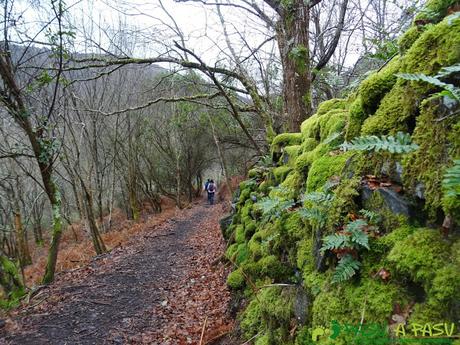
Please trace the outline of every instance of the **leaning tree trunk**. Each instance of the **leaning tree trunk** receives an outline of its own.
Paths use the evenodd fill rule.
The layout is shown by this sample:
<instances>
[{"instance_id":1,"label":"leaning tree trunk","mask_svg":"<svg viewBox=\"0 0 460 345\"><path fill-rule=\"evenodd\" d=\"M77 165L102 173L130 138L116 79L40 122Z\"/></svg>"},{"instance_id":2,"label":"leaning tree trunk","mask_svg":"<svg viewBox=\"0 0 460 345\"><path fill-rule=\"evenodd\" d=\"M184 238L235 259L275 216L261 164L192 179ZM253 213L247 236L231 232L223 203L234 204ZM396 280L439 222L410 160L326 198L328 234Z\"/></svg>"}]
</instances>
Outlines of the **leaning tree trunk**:
<instances>
[{"instance_id":1,"label":"leaning tree trunk","mask_svg":"<svg viewBox=\"0 0 460 345\"><path fill-rule=\"evenodd\" d=\"M93 199L91 194L88 190L86 186L82 180L81 183L85 199L86 219L87 219L93 244L96 254L101 254L107 251L100 233L98 226L97 226L93 209Z\"/></svg>"},{"instance_id":2,"label":"leaning tree trunk","mask_svg":"<svg viewBox=\"0 0 460 345\"><path fill-rule=\"evenodd\" d=\"M276 27L278 43L284 74L283 77L284 112L287 118L288 130L294 132L299 131L301 123L311 115L311 74L309 60L310 56L309 49L309 11L307 2L300 0L294 0L290 10L286 10L282 17L278 22Z\"/></svg>"}]
</instances>

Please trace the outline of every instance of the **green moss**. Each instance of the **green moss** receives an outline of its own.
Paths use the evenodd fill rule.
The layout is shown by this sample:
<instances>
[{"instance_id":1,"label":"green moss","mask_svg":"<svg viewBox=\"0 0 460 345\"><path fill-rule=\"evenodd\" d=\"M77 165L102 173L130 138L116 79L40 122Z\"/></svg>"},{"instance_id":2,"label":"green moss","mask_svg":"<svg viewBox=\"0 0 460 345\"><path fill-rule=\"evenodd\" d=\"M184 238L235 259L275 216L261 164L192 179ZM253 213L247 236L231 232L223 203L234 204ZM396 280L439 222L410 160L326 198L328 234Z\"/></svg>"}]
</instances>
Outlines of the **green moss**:
<instances>
[{"instance_id":1,"label":"green moss","mask_svg":"<svg viewBox=\"0 0 460 345\"><path fill-rule=\"evenodd\" d=\"M316 115L314 115L310 117L301 124L301 132L304 140L308 138L312 138L317 140L319 142L320 138L319 115L314 114Z\"/></svg>"},{"instance_id":2,"label":"green moss","mask_svg":"<svg viewBox=\"0 0 460 345\"><path fill-rule=\"evenodd\" d=\"M460 19L456 19L450 25L447 20L435 25L429 27L411 47L401 59L401 72L416 73L423 73L428 75L432 75L440 70L441 67L448 66L460 61ZM423 97L434 88L426 83L416 82L409 82L399 79L390 92L385 95L376 113L364 122L361 133L362 135L394 133L398 131L406 132L410 129L410 125L417 113L417 106Z\"/></svg>"},{"instance_id":3,"label":"green moss","mask_svg":"<svg viewBox=\"0 0 460 345\"><path fill-rule=\"evenodd\" d=\"M231 245L227 248L225 255L227 259L231 261L235 261L237 251L238 247L238 245L239 244L235 243Z\"/></svg>"},{"instance_id":4,"label":"green moss","mask_svg":"<svg viewBox=\"0 0 460 345\"><path fill-rule=\"evenodd\" d=\"M304 152L296 159L295 166L296 170L300 172L303 176L307 176L308 170L311 164L311 152Z\"/></svg>"},{"instance_id":5,"label":"green moss","mask_svg":"<svg viewBox=\"0 0 460 345\"><path fill-rule=\"evenodd\" d=\"M269 277L278 281L282 281L289 273L289 268L283 265L277 257L273 255L268 256L264 257L257 262L257 267L259 271L260 276Z\"/></svg>"},{"instance_id":6,"label":"green moss","mask_svg":"<svg viewBox=\"0 0 460 345\"><path fill-rule=\"evenodd\" d=\"M243 332L244 338L249 339L256 335L262 327L262 312L259 303L258 299L253 299L242 314L240 318L240 326Z\"/></svg>"},{"instance_id":7,"label":"green moss","mask_svg":"<svg viewBox=\"0 0 460 345\"><path fill-rule=\"evenodd\" d=\"M355 170L351 170L356 174L354 177L349 178L346 173L342 176L338 185L334 190L334 194L335 196L328 211L328 227L333 228L337 224L343 223L348 214L351 212L357 213L359 207L355 204L355 200L359 195L359 190L361 182L361 177ZM349 161L355 157L351 156Z\"/></svg>"},{"instance_id":8,"label":"green moss","mask_svg":"<svg viewBox=\"0 0 460 345\"><path fill-rule=\"evenodd\" d=\"M242 189L238 200L239 202L239 204L244 204L246 200L250 197L251 191L250 189Z\"/></svg>"},{"instance_id":9,"label":"green moss","mask_svg":"<svg viewBox=\"0 0 460 345\"><path fill-rule=\"evenodd\" d=\"M293 212L283 215L282 221L281 219L283 229L285 234L289 241L289 245L293 244L303 238L306 234L306 230L304 224L300 215L298 212Z\"/></svg>"},{"instance_id":10,"label":"green moss","mask_svg":"<svg viewBox=\"0 0 460 345\"><path fill-rule=\"evenodd\" d=\"M413 25L398 39L398 43L400 54L402 55L411 47L424 31L424 27Z\"/></svg>"},{"instance_id":11,"label":"green moss","mask_svg":"<svg viewBox=\"0 0 460 345\"><path fill-rule=\"evenodd\" d=\"M245 224L251 221L252 221L252 211L254 203L250 198L244 202L244 206L241 209L240 214L242 223ZM249 197L250 197L252 193L251 193Z\"/></svg>"},{"instance_id":12,"label":"green moss","mask_svg":"<svg viewBox=\"0 0 460 345\"><path fill-rule=\"evenodd\" d=\"M460 127L457 120L453 116L442 121L438 121L438 117L443 116L443 108L441 99L437 97L433 97L422 102L420 115L417 119L416 126L413 136L413 141L419 145L419 150L407 155L403 162L405 186L410 190L414 191L419 182L423 183L425 191L425 207L429 211L432 218L435 218L437 212L443 206L443 202L442 182L445 169L449 167L452 163L454 158L460 156ZM446 204L445 209L446 213L451 213L453 205Z\"/></svg>"},{"instance_id":13,"label":"green moss","mask_svg":"<svg viewBox=\"0 0 460 345\"><path fill-rule=\"evenodd\" d=\"M268 253L264 252L264 249L257 237L253 236L248 243L248 247L251 255L251 258L255 261L260 260L264 255L268 255Z\"/></svg>"},{"instance_id":14,"label":"green moss","mask_svg":"<svg viewBox=\"0 0 460 345\"><path fill-rule=\"evenodd\" d=\"M329 153L334 147L329 144L321 143L316 146L314 150L307 152L303 153L296 159L295 166L296 170L300 172L303 176L307 176L309 169L314 161L323 156Z\"/></svg>"},{"instance_id":15,"label":"green moss","mask_svg":"<svg viewBox=\"0 0 460 345\"><path fill-rule=\"evenodd\" d=\"M252 300L242 315L240 325L245 339L249 339L258 334L265 334L264 337L267 337L262 344L290 344L289 335L289 324L293 315L293 295L289 290L273 287L263 289L258 293L256 298Z\"/></svg>"},{"instance_id":16,"label":"green moss","mask_svg":"<svg viewBox=\"0 0 460 345\"><path fill-rule=\"evenodd\" d=\"M301 153L303 153L311 151L317 146L319 142L316 139L312 138L307 138L303 140L301 146Z\"/></svg>"},{"instance_id":17,"label":"green moss","mask_svg":"<svg viewBox=\"0 0 460 345\"><path fill-rule=\"evenodd\" d=\"M415 282L428 283L434 276L436 271L440 269L444 264L448 257L448 249L439 231L425 228L418 228L415 232L404 239L396 243L388 255L387 260L392 263L396 270L401 273L412 278Z\"/></svg>"},{"instance_id":18,"label":"green moss","mask_svg":"<svg viewBox=\"0 0 460 345\"><path fill-rule=\"evenodd\" d=\"M450 22L446 19L436 25L431 26L426 29L408 51L402 60L401 68L401 72L415 73L417 72L432 75L437 72L444 66L449 66L460 61L460 19L458 18Z\"/></svg>"},{"instance_id":19,"label":"green moss","mask_svg":"<svg viewBox=\"0 0 460 345\"><path fill-rule=\"evenodd\" d=\"M349 111L349 115L348 122L346 128L346 140L350 140L355 137L359 136L362 124L367 116L363 108L363 104L362 97L358 96L353 102L350 107Z\"/></svg>"},{"instance_id":20,"label":"green moss","mask_svg":"<svg viewBox=\"0 0 460 345\"><path fill-rule=\"evenodd\" d=\"M241 269L237 269L229 274L227 278L227 285L231 288L236 290L241 288L244 287L245 283L245 279Z\"/></svg>"},{"instance_id":21,"label":"green moss","mask_svg":"<svg viewBox=\"0 0 460 345\"><path fill-rule=\"evenodd\" d=\"M453 264L448 264L437 271L435 276L428 291L430 298L435 301L444 305L444 307L456 301L460 301L460 266Z\"/></svg>"},{"instance_id":22,"label":"green moss","mask_svg":"<svg viewBox=\"0 0 460 345\"><path fill-rule=\"evenodd\" d=\"M338 109L339 110L332 110L321 117L319 121L320 127L320 135L321 141L325 140L333 134L336 133L341 133L345 126L348 117L348 113L346 110L342 110Z\"/></svg>"},{"instance_id":23,"label":"green moss","mask_svg":"<svg viewBox=\"0 0 460 345\"><path fill-rule=\"evenodd\" d=\"M438 22L447 15L449 7L460 4L458 0L429 0L424 7L420 12L415 18L415 23L423 22L427 21L428 22L436 23Z\"/></svg>"},{"instance_id":24,"label":"green moss","mask_svg":"<svg viewBox=\"0 0 460 345\"><path fill-rule=\"evenodd\" d=\"M383 197L378 189L373 191L369 199L365 200L363 203L363 207L368 210L378 213L382 219L380 223L380 231L386 233L391 231L396 228L400 227L404 225L408 222L407 216L401 214L397 214L391 210L387 202Z\"/></svg>"},{"instance_id":25,"label":"green moss","mask_svg":"<svg viewBox=\"0 0 460 345\"><path fill-rule=\"evenodd\" d=\"M283 182L290 172L291 172L292 168L288 166L281 166L273 169L273 173L275 180L278 184Z\"/></svg>"},{"instance_id":26,"label":"green moss","mask_svg":"<svg viewBox=\"0 0 460 345\"><path fill-rule=\"evenodd\" d=\"M282 163L286 165L294 167L295 161L299 154L301 149L301 145L294 145L292 146L288 146L283 149L283 154L281 160Z\"/></svg>"},{"instance_id":27,"label":"green moss","mask_svg":"<svg viewBox=\"0 0 460 345\"><path fill-rule=\"evenodd\" d=\"M317 116L321 116L327 113L332 110L337 109L344 110L347 108L348 104L346 99L339 99L335 98L333 99L327 100L321 103L318 107L317 112L316 111Z\"/></svg>"},{"instance_id":28,"label":"green moss","mask_svg":"<svg viewBox=\"0 0 460 345\"><path fill-rule=\"evenodd\" d=\"M278 135L274 138L274 139L272 143L272 150L276 152L280 150L283 147L295 145L300 145L302 140L302 134L300 133L283 133Z\"/></svg>"},{"instance_id":29,"label":"green moss","mask_svg":"<svg viewBox=\"0 0 460 345\"><path fill-rule=\"evenodd\" d=\"M302 175L297 171L291 171L286 178L280 185L281 187L287 191L287 193L285 193L284 198L289 199L295 199L299 197L302 188L304 183L304 179Z\"/></svg>"},{"instance_id":30,"label":"green moss","mask_svg":"<svg viewBox=\"0 0 460 345\"><path fill-rule=\"evenodd\" d=\"M297 247L297 268L303 270L304 268L308 268L308 272L312 272L314 268L313 246L313 242L312 239L306 239L306 238L298 242Z\"/></svg>"},{"instance_id":31,"label":"green moss","mask_svg":"<svg viewBox=\"0 0 460 345\"><path fill-rule=\"evenodd\" d=\"M258 191L263 194L265 195L269 192L270 184L268 181L263 181L259 186Z\"/></svg>"},{"instance_id":32,"label":"green moss","mask_svg":"<svg viewBox=\"0 0 460 345\"><path fill-rule=\"evenodd\" d=\"M395 228L394 230L378 239L378 242L385 246L386 248L390 249L392 248L398 243L405 240L417 230L417 228L412 226L406 225Z\"/></svg>"},{"instance_id":33,"label":"green moss","mask_svg":"<svg viewBox=\"0 0 460 345\"><path fill-rule=\"evenodd\" d=\"M238 245L237 250L235 254L235 257L234 262L239 265L248 260L249 256L249 251L248 247L246 243L243 243Z\"/></svg>"},{"instance_id":34,"label":"green moss","mask_svg":"<svg viewBox=\"0 0 460 345\"><path fill-rule=\"evenodd\" d=\"M336 155L325 155L319 158L314 160L309 171L307 181L307 191L310 192L318 190L322 188L329 178L333 176L339 176L342 172L346 164L347 160L351 157L352 153L348 152L347 153Z\"/></svg>"},{"instance_id":35,"label":"green moss","mask_svg":"<svg viewBox=\"0 0 460 345\"><path fill-rule=\"evenodd\" d=\"M379 135L394 134L399 131L408 132L410 121L415 117L417 110L417 103L421 95L420 93L404 81L399 80L396 85L392 88L390 92L385 95L381 102L380 106L374 115L367 118L364 122L361 131L361 135Z\"/></svg>"},{"instance_id":36,"label":"green moss","mask_svg":"<svg viewBox=\"0 0 460 345\"><path fill-rule=\"evenodd\" d=\"M365 113L369 115L374 113L378 107L382 98L393 86L396 82L397 78L394 74L398 72L400 65L400 61L399 57L395 57L383 68L379 71L373 73L360 84L359 91L362 102L362 107Z\"/></svg>"},{"instance_id":37,"label":"green moss","mask_svg":"<svg viewBox=\"0 0 460 345\"><path fill-rule=\"evenodd\" d=\"M4 300L0 299L0 308L5 309L10 309L15 307L19 305L21 299L26 293L20 277L18 269L13 261L9 260L5 255L0 255L0 286L4 291L0 292L0 297L4 298Z\"/></svg>"},{"instance_id":38,"label":"green moss","mask_svg":"<svg viewBox=\"0 0 460 345\"><path fill-rule=\"evenodd\" d=\"M340 323L355 324L359 324L365 305L365 316L366 322L383 323L392 315L393 308L396 303L402 306L408 303L407 296L399 287L394 284L382 282L381 280L367 278L363 278L358 285L350 283L339 285L335 284L327 286L318 294L314 301L313 308L313 326L325 325L329 325L334 319Z\"/></svg>"},{"instance_id":39,"label":"green moss","mask_svg":"<svg viewBox=\"0 0 460 345\"><path fill-rule=\"evenodd\" d=\"M261 178L263 174L263 170L259 168L254 168L248 171L248 177L251 178Z\"/></svg>"},{"instance_id":40,"label":"green moss","mask_svg":"<svg viewBox=\"0 0 460 345\"><path fill-rule=\"evenodd\" d=\"M239 225L236 227L235 234L235 241L238 243L244 243L245 241L245 232L244 225Z\"/></svg>"}]
</instances>

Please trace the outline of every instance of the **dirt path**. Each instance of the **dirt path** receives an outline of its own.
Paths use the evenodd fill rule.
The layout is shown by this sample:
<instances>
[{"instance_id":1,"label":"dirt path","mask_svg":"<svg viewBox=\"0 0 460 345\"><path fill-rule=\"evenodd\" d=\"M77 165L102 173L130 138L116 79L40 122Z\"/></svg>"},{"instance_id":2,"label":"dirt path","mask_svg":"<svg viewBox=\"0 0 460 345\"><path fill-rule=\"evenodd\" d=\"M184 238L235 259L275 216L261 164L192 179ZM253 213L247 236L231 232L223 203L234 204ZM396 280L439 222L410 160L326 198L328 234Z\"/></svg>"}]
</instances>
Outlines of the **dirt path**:
<instances>
[{"instance_id":1,"label":"dirt path","mask_svg":"<svg viewBox=\"0 0 460 345\"><path fill-rule=\"evenodd\" d=\"M228 268L218 261L225 247L218 227L218 219L223 213L221 205L211 207L196 205L191 209L183 211L174 218L153 229L147 229L135 239L133 244L99 257L86 267L59 275L56 283L42 291L32 299L28 307L16 312L8 322L0 340L1 344L198 344L205 318L207 318L206 339L211 339L231 328L231 322L226 315L229 293L225 285L225 279Z\"/></svg>"}]
</instances>

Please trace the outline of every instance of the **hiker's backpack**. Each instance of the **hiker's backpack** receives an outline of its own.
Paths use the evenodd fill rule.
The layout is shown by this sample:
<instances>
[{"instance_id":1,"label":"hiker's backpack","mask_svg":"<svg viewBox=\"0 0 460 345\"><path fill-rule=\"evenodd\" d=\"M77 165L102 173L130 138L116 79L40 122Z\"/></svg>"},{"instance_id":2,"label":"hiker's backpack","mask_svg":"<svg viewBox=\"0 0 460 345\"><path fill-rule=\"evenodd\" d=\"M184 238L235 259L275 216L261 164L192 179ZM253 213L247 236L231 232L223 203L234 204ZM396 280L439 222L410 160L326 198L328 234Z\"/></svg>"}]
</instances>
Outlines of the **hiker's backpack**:
<instances>
[{"instance_id":1,"label":"hiker's backpack","mask_svg":"<svg viewBox=\"0 0 460 345\"><path fill-rule=\"evenodd\" d=\"M208 192L213 193L215 192L215 187L214 183L209 183L208 188Z\"/></svg>"}]
</instances>

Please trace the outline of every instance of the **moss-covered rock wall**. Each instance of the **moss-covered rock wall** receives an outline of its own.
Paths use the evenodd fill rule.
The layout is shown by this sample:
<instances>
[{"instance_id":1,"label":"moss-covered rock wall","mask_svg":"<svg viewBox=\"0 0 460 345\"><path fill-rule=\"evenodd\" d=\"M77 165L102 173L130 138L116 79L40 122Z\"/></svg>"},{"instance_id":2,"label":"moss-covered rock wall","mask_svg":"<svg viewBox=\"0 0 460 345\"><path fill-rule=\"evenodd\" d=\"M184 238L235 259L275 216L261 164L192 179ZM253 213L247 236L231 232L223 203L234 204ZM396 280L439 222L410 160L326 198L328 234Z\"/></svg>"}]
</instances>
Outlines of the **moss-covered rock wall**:
<instances>
[{"instance_id":1,"label":"moss-covered rock wall","mask_svg":"<svg viewBox=\"0 0 460 345\"><path fill-rule=\"evenodd\" d=\"M356 344L366 325L382 325L386 337L395 335L395 331L400 324L453 323L460 334L460 201L458 196L446 198L442 185L444 173L460 155L460 130L459 103L442 93L440 88L426 82L406 80L398 77L396 73L421 73L431 76L436 75L442 68L460 63L460 16L454 14L446 17L459 4L455 1L431 0L400 41L400 53L379 70L370 75L349 98L328 100L320 105L317 112L302 124L300 133L283 133L274 139L272 145L273 163L261 163L249 173L249 179L241 184L235 200L236 212L230 225L224 232L229 244L225 257L236 267L228 278L228 284L243 303L238 319L242 336L255 344ZM394 135L400 131L408 133L418 149L405 153L345 150L341 144L354 138L367 135ZM352 332L330 333L334 326L345 324L359 326ZM366 344L380 344L382 333L376 332L366 336ZM456 71L448 81L459 86L459 75Z\"/></svg>"}]
</instances>

